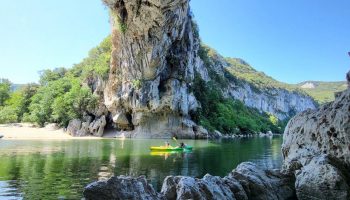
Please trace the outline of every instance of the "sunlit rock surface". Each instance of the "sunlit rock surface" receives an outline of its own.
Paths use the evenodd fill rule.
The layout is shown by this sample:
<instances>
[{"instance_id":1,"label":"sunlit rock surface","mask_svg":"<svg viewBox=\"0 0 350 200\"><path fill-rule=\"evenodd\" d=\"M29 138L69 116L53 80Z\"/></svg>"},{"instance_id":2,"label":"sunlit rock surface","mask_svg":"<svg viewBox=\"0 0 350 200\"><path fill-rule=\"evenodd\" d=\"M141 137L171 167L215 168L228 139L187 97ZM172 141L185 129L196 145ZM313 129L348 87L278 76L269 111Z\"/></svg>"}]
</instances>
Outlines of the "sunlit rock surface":
<instances>
[{"instance_id":1,"label":"sunlit rock surface","mask_svg":"<svg viewBox=\"0 0 350 200\"><path fill-rule=\"evenodd\" d=\"M287 173L294 173L296 177L296 188L298 199L350 199L350 88L345 91L337 93L335 101L322 106L317 110L311 110L303 112L292 119L287 126L284 135L282 149L284 158L283 171Z\"/></svg>"},{"instance_id":2,"label":"sunlit rock surface","mask_svg":"<svg viewBox=\"0 0 350 200\"><path fill-rule=\"evenodd\" d=\"M207 174L201 179L182 176L169 176L165 178L161 191L157 194L153 188L149 185L144 177L134 178L122 176L117 177L113 177L107 181L101 181L90 184L86 187L83 194L87 200L94 199L126 199L130 198L146 200L147 199L177 199L181 200L190 199L199 199L246 200L250 199L255 200L272 200L293 199L295 195L292 176L283 176L280 172L272 170L259 170L255 164L247 162L241 164L227 176L223 178Z\"/></svg>"}]
</instances>

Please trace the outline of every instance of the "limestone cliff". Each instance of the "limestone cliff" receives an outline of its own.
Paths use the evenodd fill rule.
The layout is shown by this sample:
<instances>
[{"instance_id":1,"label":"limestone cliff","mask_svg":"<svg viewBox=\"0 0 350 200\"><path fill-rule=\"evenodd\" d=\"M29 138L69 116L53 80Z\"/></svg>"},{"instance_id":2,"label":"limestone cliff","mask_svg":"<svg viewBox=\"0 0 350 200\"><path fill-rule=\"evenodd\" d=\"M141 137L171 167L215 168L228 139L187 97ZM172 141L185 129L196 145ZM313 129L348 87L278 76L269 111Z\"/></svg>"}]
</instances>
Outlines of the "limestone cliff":
<instances>
[{"instance_id":1,"label":"limestone cliff","mask_svg":"<svg viewBox=\"0 0 350 200\"><path fill-rule=\"evenodd\" d=\"M247 63L241 59L228 58L224 58L213 50L210 48L209 60L207 67L219 75L228 80L228 86L224 90L227 96L242 101L247 106L258 109L260 111L272 114L279 118L281 121L287 119L307 109L316 109L316 102L309 96L300 92L288 84L279 82L261 72L258 72ZM256 83L260 84L258 87ZM250 79L255 79L251 81Z\"/></svg>"},{"instance_id":2,"label":"limestone cliff","mask_svg":"<svg viewBox=\"0 0 350 200\"><path fill-rule=\"evenodd\" d=\"M198 105L196 99L189 90L189 86L192 82L194 77L194 68L200 61L197 55L199 40L193 36L192 26L188 0L172 0L138 1L106 0L105 2L111 10L113 48L110 74L105 93L105 104L112 115L114 123L122 130L134 130L133 137L170 137L177 134L186 135L190 137L194 136L193 129L194 124L189 117L189 112L196 109Z\"/></svg>"}]
</instances>

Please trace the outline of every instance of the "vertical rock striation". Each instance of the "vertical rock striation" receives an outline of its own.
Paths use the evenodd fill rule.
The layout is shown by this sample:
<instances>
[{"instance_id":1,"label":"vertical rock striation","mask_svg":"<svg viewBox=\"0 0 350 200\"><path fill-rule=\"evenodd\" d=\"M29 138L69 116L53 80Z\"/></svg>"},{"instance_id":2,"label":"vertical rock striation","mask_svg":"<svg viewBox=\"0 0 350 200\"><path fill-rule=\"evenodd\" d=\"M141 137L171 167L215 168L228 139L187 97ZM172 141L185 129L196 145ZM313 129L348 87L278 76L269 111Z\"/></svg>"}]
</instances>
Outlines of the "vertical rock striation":
<instances>
[{"instance_id":1,"label":"vertical rock striation","mask_svg":"<svg viewBox=\"0 0 350 200\"><path fill-rule=\"evenodd\" d=\"M109 80L105 92L105 104L112 115L114 123L122 130L134 130L132 137L170 137L174 135L189 137L193 137L193 123L189 116L189 112L195 110L198 106L196 99L188 89L194 78L194 67L200 65L200 60L197 55L199 40L193 36L192 25L188 0L154 0L150 1L138 0L105 0L106 5L110 8L111 12L113 48Z\"/></svg>"}]
</instances>

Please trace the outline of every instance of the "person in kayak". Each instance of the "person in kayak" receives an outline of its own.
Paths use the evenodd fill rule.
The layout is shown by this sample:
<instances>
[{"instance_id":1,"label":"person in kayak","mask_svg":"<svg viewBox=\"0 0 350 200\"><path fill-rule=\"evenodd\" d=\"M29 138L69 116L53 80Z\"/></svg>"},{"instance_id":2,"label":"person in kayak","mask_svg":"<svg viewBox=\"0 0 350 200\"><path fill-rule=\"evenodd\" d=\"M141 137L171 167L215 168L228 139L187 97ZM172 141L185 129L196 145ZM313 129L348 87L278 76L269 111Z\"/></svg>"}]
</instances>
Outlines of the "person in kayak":
<instances>
[{"instance_id":1,"label":"person in kayak","mask_svg":"<svg viewBox=\"0 0 350 200\"><path fill-rule=\"evenodd\" d=\"M169 148L168 147L170 146L170 144L167 140L165 143L165 147Z\"/></svg>"},{"instance_id":2,"label":"person in kayak","mask_svg":"<svg viewBox=\"0 0 350 200\"><path fill-rule=\"evenodd\" d=\"M180 148L185 148L186 146L182 141L180 144Z\"/></svg>"}]
</instances>

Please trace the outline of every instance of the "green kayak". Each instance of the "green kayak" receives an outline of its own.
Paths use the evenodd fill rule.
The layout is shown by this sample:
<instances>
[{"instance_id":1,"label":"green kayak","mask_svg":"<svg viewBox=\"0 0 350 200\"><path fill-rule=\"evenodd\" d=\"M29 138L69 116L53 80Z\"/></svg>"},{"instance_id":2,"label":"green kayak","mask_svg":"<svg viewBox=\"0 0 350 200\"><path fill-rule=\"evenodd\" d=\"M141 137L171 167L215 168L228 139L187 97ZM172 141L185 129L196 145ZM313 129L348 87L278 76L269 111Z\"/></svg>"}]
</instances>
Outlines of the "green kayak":
<instances>
[{"instance_id":1,"label":"green kayak","mask_svg":"<svg viewBox=\"0 0 350 200\"><path fill-rule=\"evenodd\" d=\"M168 147L164 146L154 146L150 147L150 150L153 151L190 151L192 150L192 146L188 146L188 145L182 148L178 146L177 147L169 146Z\"/></svg>"}]
</instances>

